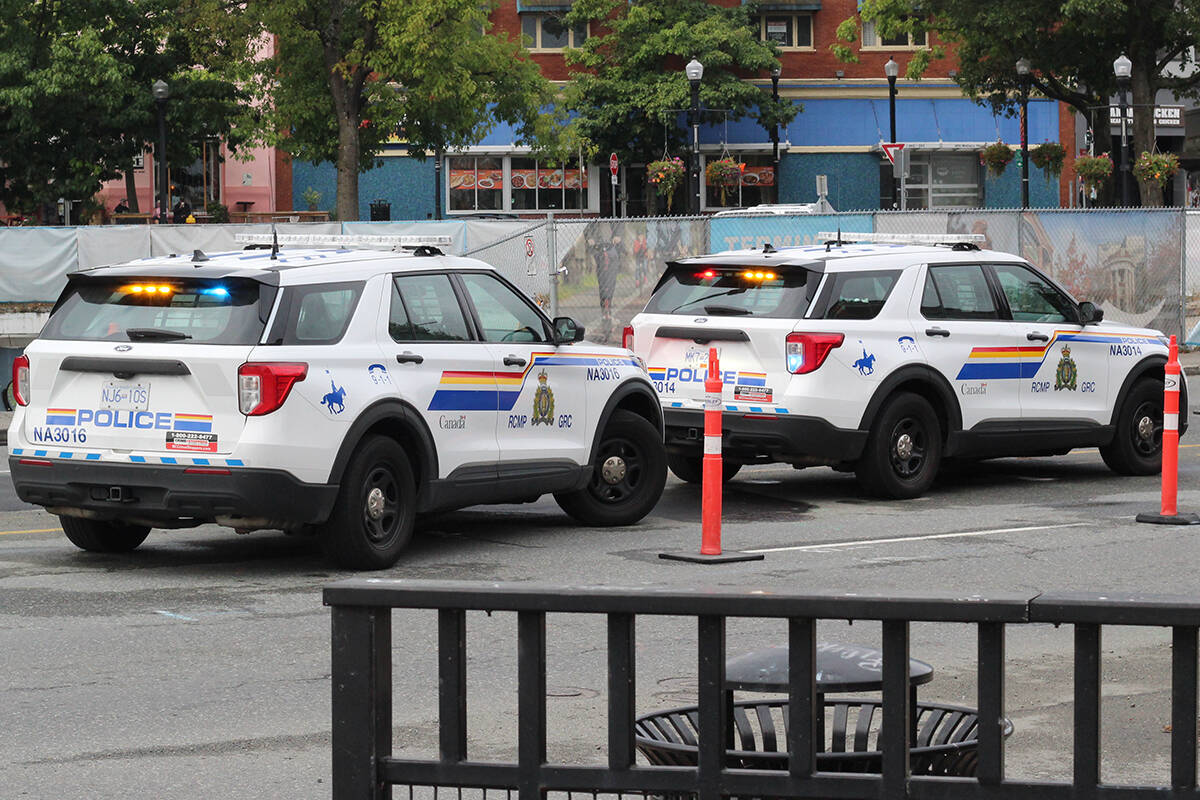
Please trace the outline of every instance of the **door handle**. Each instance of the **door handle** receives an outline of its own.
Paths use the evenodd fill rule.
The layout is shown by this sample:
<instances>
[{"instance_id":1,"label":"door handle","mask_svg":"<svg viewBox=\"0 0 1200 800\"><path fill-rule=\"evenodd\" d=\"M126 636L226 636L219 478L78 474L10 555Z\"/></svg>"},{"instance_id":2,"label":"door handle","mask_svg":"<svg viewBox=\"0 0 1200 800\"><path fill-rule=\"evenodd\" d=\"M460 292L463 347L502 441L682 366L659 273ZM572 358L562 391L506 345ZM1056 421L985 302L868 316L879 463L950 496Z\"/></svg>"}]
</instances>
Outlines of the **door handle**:
<instances>
[{"instance_id":1,"label":"door handle","mask_svg":"<svg viewBox=\"0 0 1200 800\"><path fill-rule=\"evenodd\" d=\"M1049 337L1046 335L1039 332L1028 332L1027 335L1027 340L1032 341L1048 341Z\"/></svg>"},{"instance_id":2,"label":"door handle","mask_svg":"<svg viewBox=\"0 0 1200 800\"><path fill-rule=\"evenodd\" d=\"M525 366L528 360L514 355L509 355L503 358L503 364L506 366Z\"/></svg>"},{"instance_id":3,"label":"door handle","mask_svg":"<svg viewBox=\"0 0 1200 800\"><path fill-rule=\"evenodd\" d=\"M938 336L943 337L950 337L950 331L939 328L927 328L925 332L927 336L936 337Z\"/></svg>"},{"instance_id":4,"label":"door handle","mask_svg":"<svg viewBox=\"0 0 1200 800\"><path fill-rule=\"evenodd\" d=\"M396 361L399 363L410 363L419 364L423 363L423 356L409 352L404 352L406 353L396 355Z\"/></svg>"}]
</instances>

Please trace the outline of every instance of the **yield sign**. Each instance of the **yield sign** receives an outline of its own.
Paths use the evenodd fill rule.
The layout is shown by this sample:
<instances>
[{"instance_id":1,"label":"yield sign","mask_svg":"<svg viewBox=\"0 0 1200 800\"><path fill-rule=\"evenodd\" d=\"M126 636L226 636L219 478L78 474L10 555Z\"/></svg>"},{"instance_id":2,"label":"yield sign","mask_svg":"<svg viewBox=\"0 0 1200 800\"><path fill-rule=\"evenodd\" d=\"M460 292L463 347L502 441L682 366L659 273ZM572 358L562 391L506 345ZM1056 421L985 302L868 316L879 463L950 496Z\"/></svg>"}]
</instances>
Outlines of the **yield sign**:
<instances>
[{"instance_id":1,"label":"yield sign","mask_svg":"<svg viewBox=\"0 0 1200 800\"><path fill-rule=\"evenodd\" d=\"M881 143L881 146L890 163L895 164L895 156L897 152L904 149L905 145L904 143Z\"/></svg>"}]
</instances>

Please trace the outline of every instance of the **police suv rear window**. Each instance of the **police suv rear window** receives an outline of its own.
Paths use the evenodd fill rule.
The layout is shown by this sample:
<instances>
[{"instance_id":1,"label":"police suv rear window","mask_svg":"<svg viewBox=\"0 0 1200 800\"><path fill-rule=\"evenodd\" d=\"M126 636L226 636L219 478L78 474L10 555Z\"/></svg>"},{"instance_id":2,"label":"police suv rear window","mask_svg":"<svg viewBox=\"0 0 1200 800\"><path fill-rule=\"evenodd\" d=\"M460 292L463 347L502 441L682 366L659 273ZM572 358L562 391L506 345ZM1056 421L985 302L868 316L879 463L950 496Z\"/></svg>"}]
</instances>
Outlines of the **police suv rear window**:
<instances>
[{"instance_id":1,"label":"police suv rear window","mask_svg":"<svg viewBox=\"0 0 1200 800\"><path fill-rule=\"evenodd\" d=\"M790 318L803 316L819 282L820 275L802 267L714 266L677 264L670 267L660 282L646 308L645 313L720 316L750 316L772 318Z\"/></svg>"},{"instance_id":2,"label":"police suv rear window","mask_svg":"<svg viewBox=\"0 0 1200 800\"><path fill-rule=\"evenodd\" d=\"M124 342L137 341L189 344L255 344L260 340L276 289L248 279L121 278L77 278L66 287L40 337L45 339Z\"/></svg>"}]
</instances>

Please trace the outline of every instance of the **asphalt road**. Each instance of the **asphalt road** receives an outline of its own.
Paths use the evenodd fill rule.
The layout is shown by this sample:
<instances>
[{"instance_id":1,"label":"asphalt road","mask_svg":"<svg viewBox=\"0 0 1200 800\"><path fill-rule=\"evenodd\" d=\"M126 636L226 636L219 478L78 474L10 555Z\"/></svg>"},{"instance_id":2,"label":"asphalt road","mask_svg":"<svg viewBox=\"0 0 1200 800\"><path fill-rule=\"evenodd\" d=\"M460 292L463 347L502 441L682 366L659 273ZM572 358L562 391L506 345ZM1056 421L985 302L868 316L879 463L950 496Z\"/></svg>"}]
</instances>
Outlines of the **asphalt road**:
<instances>
[{"instance_id":1,"label":"asphalt road","mask_svg":"<svg viewBox=\"0 0 1200 800\"><path fill-rule=\"evenodd\" d=\"M65 799L328 798L330 753L329 616L320 599L321 586L348 574L328 569L311 541L269 532L239 536L218 527L155 533L136 553L118 557L81 553L56 532L56 518L17 502L6 480L0 483L0 797ZM1200 561L1200 528L1140 525L1132 517L1159 508L1159 479L1116 477L1093 450L1054 459L1010 459L955 469L926 498L902 503L865 500L851 475L767 466L746 470L726 488L723 545L726 550L765 550L765 560L715 566L662 561L660 552L699 551L699 490L672 479L657 510L638 527L604 530L574 528L549 498L534 504L471 509L426 520L403 562L383 576L576 584L752 587L809 592L976 594L1073 590L1200 595L1193 566ZM1169 779L1169 629L1105 629L1103 777L1112 783L1166 783ZM1014 778L1069 779L1072 630L1024 625L1008 632L1007 709L1016 729L1008 744L1008 774ZM604 758L605 629L600 618L551 616L548 627L550 758L601 764ZM468 624L469 725L471 758L514 757L516 744L515 621L510 615L472 615ZM394 627L396 688L395 747L404 754L434 755L436 746L435 618L428 612L399 612ZM638 623L638 710L644 712L695 701L694 625L673 618ZM967 626L913 624L913 655L936 667L920 698L975 706L975 631ZM727 635L730 656L786 640L782 625L734 619ZM1180 510L1200 510L1200 444L1181 449ZM819 638L878 645L878 625L822 621Z\"/></svg>"}]
</instances>

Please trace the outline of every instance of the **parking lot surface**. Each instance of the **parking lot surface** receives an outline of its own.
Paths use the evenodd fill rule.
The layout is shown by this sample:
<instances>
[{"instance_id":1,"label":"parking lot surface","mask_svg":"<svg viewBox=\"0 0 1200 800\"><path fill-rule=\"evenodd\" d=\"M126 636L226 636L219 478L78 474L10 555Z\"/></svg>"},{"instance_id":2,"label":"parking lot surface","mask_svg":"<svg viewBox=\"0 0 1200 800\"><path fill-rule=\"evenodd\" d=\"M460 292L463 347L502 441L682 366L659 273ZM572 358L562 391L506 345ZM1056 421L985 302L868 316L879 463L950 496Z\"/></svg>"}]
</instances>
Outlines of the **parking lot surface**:
<instances>
[{"instance_id":1,"label":"parking lot surface","mask_svg":"<svg viewBox=\"0 0 1200 800\"><path fill-rule=\"evenodd\" d=\"M57 530L56 518L22 504L0 483L0 751L6 798L324 798L329 796L329 611L321 605L320 588L351 573L329 570L312 541L267 532L238 536L216 527L153 534L137 552L115 557L78 552ZM1113 476L1093 450L1052 459L1012 459L949 467L926 497L886 503L864 498L852 475L777 466L747 468L725 489L723 548L763 552L763 561L702 565L662 560L660 552L700 551L700 488L670 479L659 506L640 525L613 529L577 528L548 497L534 504L472 508L421 521L412 546L384 577L636 586L716 586L814 593L923 594L1080 591L1197 595L1194 565L1200 561L1200 528L1136 524L1136 513L1159 510L1159 479ZM1103 644L1103 778L1116 783L1168 783L1170 630L1106 629ZM1011 777L1070 779L1072 631L1024 625L1008 633L1007 711L1015 726L1006 757ZM605 757L605 660L603 619L550 617L547 632L550 758L600 764ZM468 616L470 757L513 757L516 747L515 618L480 614ZM436 751L436 626L429 612L397 612L394 623L395 747L406 753L430 755ZM638 627L638 712L695 702L695 627L670 619L646 619ZM920 699L975 706L975 631L967 626L913 624L911 654L935 667ZM728 628L729 656L787 640L783 626L737 619ZM1185 438L1181 454L1179 510L1200 511L1200 447ZM879 625L827 620L817 630L821 639L879 645Z\"/></svg>"}]
</instances>

